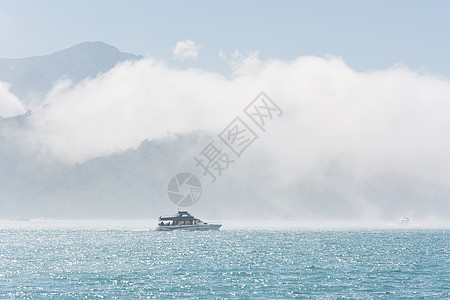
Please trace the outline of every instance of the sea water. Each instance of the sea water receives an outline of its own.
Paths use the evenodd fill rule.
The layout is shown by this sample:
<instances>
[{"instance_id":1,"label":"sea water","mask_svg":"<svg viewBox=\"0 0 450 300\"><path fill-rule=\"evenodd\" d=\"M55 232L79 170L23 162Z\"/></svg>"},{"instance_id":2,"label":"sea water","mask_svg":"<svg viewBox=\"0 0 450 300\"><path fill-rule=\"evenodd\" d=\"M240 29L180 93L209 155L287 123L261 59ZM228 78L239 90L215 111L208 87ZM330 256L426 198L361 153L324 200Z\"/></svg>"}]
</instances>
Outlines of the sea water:
<instances>
[{"instance_id":1,"label":"sea water","mask_svg":"<svg viewBox=\"0 0 450 300\"><path fill-rule=\"evenodd\" d=\"M298 228L270 230L266 229L225 229L214 232L158 232L144 228L113 228L88 226L0 226L0 298L186 298L195 299L226 298L231 299L254 298L264 299L297 297L302 298L407 298L450 299L450 269L449 250L450 229L304 229Z\"/></svg>"}]
</instances>

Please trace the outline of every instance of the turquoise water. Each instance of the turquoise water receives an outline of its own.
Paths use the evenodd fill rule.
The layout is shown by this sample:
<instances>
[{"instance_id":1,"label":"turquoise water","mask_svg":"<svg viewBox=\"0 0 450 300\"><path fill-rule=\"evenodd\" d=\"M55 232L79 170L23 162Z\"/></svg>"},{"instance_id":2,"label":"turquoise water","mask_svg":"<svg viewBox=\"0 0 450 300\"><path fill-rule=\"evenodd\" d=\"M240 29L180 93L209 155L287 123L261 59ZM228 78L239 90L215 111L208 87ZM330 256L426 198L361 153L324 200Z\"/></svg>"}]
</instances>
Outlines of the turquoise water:
<instances>
[{"instance_id":1,"label":"turquoise water","mask_svg":"<svg viewBox=\"0 0 450 300\"><path fill-rule=\"evenodd\" d=\"M2 228L0 232L0 298L96 298L232 298L288 298L292 297L309 298L425 298L450 299L450 271L449 248L450 230L224 230L217 232L160 232L125 229L106 230L61 228L57 229L45 229Z\"/></svg>"}]
</instances>

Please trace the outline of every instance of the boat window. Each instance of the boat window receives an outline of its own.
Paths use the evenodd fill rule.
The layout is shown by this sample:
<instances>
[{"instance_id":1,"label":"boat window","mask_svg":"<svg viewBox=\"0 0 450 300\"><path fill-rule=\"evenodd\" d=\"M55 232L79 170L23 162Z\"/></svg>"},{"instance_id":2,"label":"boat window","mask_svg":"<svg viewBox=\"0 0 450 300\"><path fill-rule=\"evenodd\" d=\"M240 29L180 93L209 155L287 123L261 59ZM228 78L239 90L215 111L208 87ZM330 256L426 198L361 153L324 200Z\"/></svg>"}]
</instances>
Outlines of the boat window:
<instances>
[{"instance_id":1,"label":"boat window","mask_svg":"<svg viewBox=\"0 0 450 300\"><path fill-rule=\"evenodd\" d=\"M180 225L184 225L184 221L180 221L179 223Z\"/></svg>"}]
</instances>

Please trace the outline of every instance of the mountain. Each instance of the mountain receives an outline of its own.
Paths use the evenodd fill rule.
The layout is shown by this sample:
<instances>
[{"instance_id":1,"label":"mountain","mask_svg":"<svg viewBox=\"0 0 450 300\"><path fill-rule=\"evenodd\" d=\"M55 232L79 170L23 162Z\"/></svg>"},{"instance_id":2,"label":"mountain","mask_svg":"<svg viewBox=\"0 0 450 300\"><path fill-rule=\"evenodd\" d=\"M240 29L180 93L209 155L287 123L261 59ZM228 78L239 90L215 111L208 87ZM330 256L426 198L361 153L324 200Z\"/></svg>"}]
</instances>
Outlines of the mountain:
<instances>
[{"instance_id":1,"label":"mountain","mask_svg":"<svg viewBox=\"0 0 450 300\"><path fill-rule=\"evenodd\" d=\"M17 96L26 106L34 98L43 96L49 91L55 82L62 78L69 78L76 83L88 77L94 77L113 68L117 63L128 60L139 60L143 56L120 52L116 47L100 42L85 42L48 55L14 59L0 58L0 80L10 84L10 91Z\"/></svg>"},{"instance_id":2,"label":"mountain","mask_svg":"<svg viewBox=\"0 0 450 300\"><path fill-rule=\"evenodd\" d=\"M280 180L279 168L264 148L255 148L230 166L213 184L210 177L204 175L202 169L196 166L194 158L216 135L202 131L173 135L166 138L145 140L137 147L73 164L46 160L38 155L29 152L16 139L17 135L26 134L23 128L28 127L33 115L30 113L0 120L0 220L21 216L31 218L157 218L160 214L171 214L177 208L169 201L167 190L168 181L178 173L189 172L198 176L203 186L201 198L189 211L206 219L233 219L342 220L353 220L364 219L373 212L380 212L380 216L393 220L407 208L415 212L415 217L427 218L430 214L444 219L450 210L449 189L431 182L424 182L419 178L409 178L400 174L383 174L373 179L361 181L344 166L345 162L338 159L325 161L304 175L287 184ZM353 195L363 195L364 199L360 200Z\"/></svg>"},{"instance_id":3,"label":"mountain","mask_svg":"<svg viewBox=\"0 0 450 300\"><path fill-rule=\"evenodd\" d=\"M175 208L169 200L166 191L168 182L173 176L181 172L195 172L195 162L192 156L186 155L187 149L197 149L206 144L212 136L204 132L194 132L189 134L172 136L168 138L143 141L137 148L93 159L72 165L59 162L42 161L33 156L23 152L16 144L5 136L0 134L0 194L0 220L20 216L35 218L156 218L162 213L172 213ZM205 189L202 200L203 204L201 210L203 216L217 216L216 208L223 204L228 206L228 202L221 198L208 199L208 193ZM0 120L0 126L12 130L23 125L19 124L27 121L27 115Z\"/></svg>"}]
</instances>

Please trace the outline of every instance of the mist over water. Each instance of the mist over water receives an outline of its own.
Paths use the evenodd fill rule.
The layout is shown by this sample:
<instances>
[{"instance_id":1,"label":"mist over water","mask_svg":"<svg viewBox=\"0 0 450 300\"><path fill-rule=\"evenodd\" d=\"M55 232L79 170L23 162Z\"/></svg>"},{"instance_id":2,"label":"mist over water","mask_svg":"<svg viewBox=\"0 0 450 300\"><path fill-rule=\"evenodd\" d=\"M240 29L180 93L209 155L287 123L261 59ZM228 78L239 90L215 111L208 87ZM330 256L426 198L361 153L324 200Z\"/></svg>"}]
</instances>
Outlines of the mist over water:
<instances>
[{"instance_id":1,"label":"mist over water","mask_svg":"<svg viewBox=\"0 0 450 300\"><path fill-rule=\"evenodd\" d=\"M413 72L402 66L367 72L355 72L339 57L300 57L289 62L275 59L260 60L256 54L238 58L232 64L233 74L230 78L200 69L175 69L151 58L121 63L107 72L74 84L68 79L59 81L30 114L2 120L1 135L4 154L1 175L3 183L0 217L7 218L21 216L55 218L146 218L171 213L175 210L167 198L166 190L169 179L177 173L186 171L196 174L204 184L203 196L192 210L200 216L225 219L283 219L316 221L344 220L392 222L405 214L418 221L447 221L450 215L450 139L447 132L450 127L450 85L449 80ZM260 91L265 91L284 111L283 116L272 123L266 132L258 132L259 138L223 175L216 183L210 184L192 159L225 128Z\"/></svg>"},{"instance_id":2,"label":"mist over water","mask_svg":"<svg viewBox=\"0 0 450 300\"><path fill-rule=\"evenodd\" d=\"M389 231L394 230L401 230L406 231L440 229L446 230L450 229L450 222L444 221L413 222L409 225L401 224L397 221L388 222L378 221L326 221L302 220L298 221L280 220L246 220L216 219L209 219L201 218L206 222L223 224L220 230L225 231L245 230L256 231L266 230L279 231L290 230L299 231L339 231L344 230L356 231L385 230ZM110 220L100 219L79 220L30 219L25 221L11 220L0 220L0 229L29 230L117 230L142 231L152 231L157 228L158 219L132 219Z\"/></svg>"}]
</instances>

